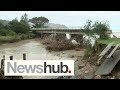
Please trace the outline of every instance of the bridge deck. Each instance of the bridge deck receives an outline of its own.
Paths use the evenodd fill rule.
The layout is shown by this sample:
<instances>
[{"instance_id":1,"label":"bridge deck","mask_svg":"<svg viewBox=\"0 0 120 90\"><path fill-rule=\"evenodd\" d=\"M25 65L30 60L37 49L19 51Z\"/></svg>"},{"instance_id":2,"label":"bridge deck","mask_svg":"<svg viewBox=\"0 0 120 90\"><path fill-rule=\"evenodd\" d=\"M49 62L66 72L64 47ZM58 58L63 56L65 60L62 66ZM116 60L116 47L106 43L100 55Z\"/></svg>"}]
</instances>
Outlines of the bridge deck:
<instances>
[{"instance_id":1,"label":"bridge deck","mask_svg":"<svg viewBox=\"0 0 120 90\"><path fill-rule=\"evenodd\" d=\"M58 28L59 29L53 28L55 29L51 28L32 28L31 31L36 31L42 33L60 33L65 34L63 33L76 34L84 34L81 29L70 29Z\"/></svg>"},{"instance_id":2,"label":"bridge deck","mask_svg":"<svg viewBox=\"0 0 120 90\"><path fill-rule=\"evenodd\" d=\"M31 30L83 30L81 29L75 29L63 28L31 28Z\"/></svg>"}]
</instances>

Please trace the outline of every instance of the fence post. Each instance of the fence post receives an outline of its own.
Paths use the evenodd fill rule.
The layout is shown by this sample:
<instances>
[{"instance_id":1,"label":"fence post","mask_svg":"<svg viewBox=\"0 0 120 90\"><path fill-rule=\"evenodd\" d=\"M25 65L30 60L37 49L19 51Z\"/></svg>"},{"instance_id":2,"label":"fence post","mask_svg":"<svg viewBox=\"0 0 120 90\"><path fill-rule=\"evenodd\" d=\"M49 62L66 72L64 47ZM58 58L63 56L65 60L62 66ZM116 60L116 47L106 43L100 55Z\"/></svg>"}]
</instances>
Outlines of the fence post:
<instances>
[{"instance_id":1,"label":"fence post","mask_svg":"<svg viewBox=\"0 0 120 90\"><path fill-rule=\"evenodd\" d=\"M4 64L5 56L4 54L3 59L1 59L1 69L4 70Z\"/></svg>"},{"instance_id":2,"label":"fence post","mask_svg":"<svg viewBox=\"0 0 120 90\"><path fill-rule=\"evenodd\" d=\"M1 59L1 69L4 70L4 59Z\"/></svg>"},{"instance_id":3,"label":"fence post","mask_svg":"<svg viewBox=\"0 0 120 90\"><path fill-rule=\"evenodd\" d=\"M13 60L13 56L10 56L10 60Z\"/></svg>"},{"instance_id":4,"label":"fence post","mask_svg":"<svg viewBox=\"0 0 120 90\"><path fill-rule=\"evenodd\" d=\"M3 59L5 59L5 55L3 55Z\"/></svg>"},{"instance_id":5,"label":"fence post","mask_svg":"<svg viewBox=\"0 0 120 90\"><path fill-rule=\"evenodd\" d=\"M23 53L23 60L26 60L26 55L27 54Z\"/></svg>"}]
</instances>

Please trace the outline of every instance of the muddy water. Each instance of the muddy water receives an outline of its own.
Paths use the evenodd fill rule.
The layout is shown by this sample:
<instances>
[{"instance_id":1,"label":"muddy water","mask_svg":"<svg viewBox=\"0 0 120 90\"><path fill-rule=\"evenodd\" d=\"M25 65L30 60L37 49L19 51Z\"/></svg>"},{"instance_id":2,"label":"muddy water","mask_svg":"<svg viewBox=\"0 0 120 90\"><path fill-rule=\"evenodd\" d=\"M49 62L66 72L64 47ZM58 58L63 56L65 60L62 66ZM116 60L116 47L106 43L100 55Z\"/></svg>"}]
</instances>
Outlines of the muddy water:
<instances>
[{"instance_id":1,"label":"muddy water","mask_svg":"<svg viewBox=\"0 0 120 90\"><path fill-rule=\"evenodd\" d=\"M63 60L67 59L72 60L73 58L66 57L66 53L68 53L72 52L76 55L79 54L80 55L79 51L78 53L76 51L76 54L72 51L58 52L54 53L56 52L48 52L45 48L45 46L41 44L41 40L39 39L32 39L30 40L24 40L19 42L3 44L0 45L0 61L2 58L4 54L5 56L6 57L4 58L9 59L10 56L14 56L12 57L17 60L21 60L23 59L22 54L25 53L26 53L26 56L27 60L49 60L47 59L52 60L58 60L62 59ZM24 76L25 79L38 79L42 78L42 79L46 78L44 79L49 78L57 78L55 77L42 77L44 76L40 77L35 77L33 76L29 77L31 76L27 77L29 76Z\"/></svg>"},{"instance_id":2,"label":"muddy water","mask_svg":"<svg viewBox=\"0 0 120 90\"><path fill-rule=\"evenodd\" d=\"M32 60L37 60L44 59L42 60L49 59L58 59L58 57L56 56L51 55L50 52L49 52L46 50L44 45L42 45L39 39L33 39L29 40L26 40L14 43L4 44L0 45L0 58L4 57L2 56L5 55L6 59L9 59L9 55L10 57L11 55L15 57L13 58L19 60L23 59L22 56L23 53L26 53L26 56L29 61L29 59Z\"/></svg>"}]
</instances>

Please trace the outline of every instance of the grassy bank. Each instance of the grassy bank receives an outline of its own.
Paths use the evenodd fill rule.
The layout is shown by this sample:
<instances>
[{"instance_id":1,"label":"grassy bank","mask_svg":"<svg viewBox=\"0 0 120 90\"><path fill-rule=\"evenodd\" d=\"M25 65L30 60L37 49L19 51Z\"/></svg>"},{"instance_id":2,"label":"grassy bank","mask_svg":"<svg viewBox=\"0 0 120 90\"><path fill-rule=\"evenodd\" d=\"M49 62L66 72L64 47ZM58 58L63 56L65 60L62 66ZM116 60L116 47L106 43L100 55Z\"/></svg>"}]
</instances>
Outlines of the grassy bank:
<instances>
[{"instance_id":1,"label":"grassy bank","mask_svg":"<svg viewBox=\"0 0 120 90\"><path fill-rule=\"evenodd\" d=\"M114 42L113 47L118 44L120 43L120 38L109 38L107 39L98 39L97 42L94 47L88 46L86 47L85 54L84 58L85 56L85 58L94 57L91 55L95 55L100 53L100 51L101 53L103 49L104 50L107 45L113 42Z\"/></svg>"},{"instance_id":2,"label":"grassy bank","mask_svg":"<svg viewBox=\"0 0 120 90\"><path fill-rule=\"evenodd\" d=\"M5 36L0 36L0 43L10 43L22 40L27 39L33 38L35 35L31 33L27 33L29 34L16 34L12 36L11 35Z\"/></svg>"},{"instance_id":3,"label":"grassy bank","mask_svg":"<svg viewBox=\"0 0 120 90\"><path fill-rule=\"evenodd\" d=\"M98 39L97 42L103 44L108 44L112 42L114 42L114 45L118 44L119 42L120 44L120 38L111 38L107 39Z\"/></svg>"},{"instance_id":4,"label":"grassy bank","mask_svg":"<svg viewBox=\"0 0 120 90\"><path fill-rule=\"evenodd\" d=\"M87 46L86 49L85 53L85 57L90 56L92 53L93 55L93 52L95 48L96 47L100 47L99 48L98 52L100 49L100 53L102 49L103 50L106 46L108 44L114 42L113 46L119 44L120 42L120 38L109 38L107 39L98 39L97 42L97 46L93 47L92 49L91 46ZM101 45L102 45L103 46L101 46ZM100 45L100 46L99 46L99 45Z\"/></svg>"}]
</instances>

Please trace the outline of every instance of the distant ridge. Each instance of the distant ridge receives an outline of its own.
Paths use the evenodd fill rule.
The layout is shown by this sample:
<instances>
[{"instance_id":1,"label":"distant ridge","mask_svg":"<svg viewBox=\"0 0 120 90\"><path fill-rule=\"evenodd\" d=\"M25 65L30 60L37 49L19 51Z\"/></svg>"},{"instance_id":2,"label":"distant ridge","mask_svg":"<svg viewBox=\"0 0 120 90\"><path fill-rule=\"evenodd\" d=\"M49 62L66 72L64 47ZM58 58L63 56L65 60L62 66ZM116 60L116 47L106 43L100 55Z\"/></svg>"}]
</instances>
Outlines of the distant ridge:
<instances>
[{"instance_id":1,"label":"distant ridge","mask_svg":"<svg viewBox=\"0 0 120 90\"><path fill-rule=\"evenodd\" d=\"M0 21L4 26L9 25L7 24L11 21L7 20L0 20Z\"/></svg>"},{"instance_id":2,"label":"distant ridge","mask_svg":"<svg viewBox=\"0 0 120 90\"><path fill-rule=\"evenodd\" d=\"M57 29L62 28L66 28L64 29L69 28L67 26L60 24L49 23L44 26L48 26L50 28L59 28Z\"/></svg>"}]
</instances>

